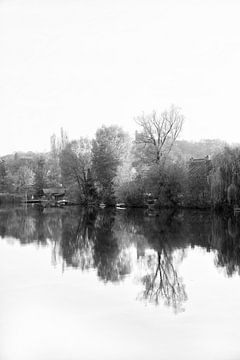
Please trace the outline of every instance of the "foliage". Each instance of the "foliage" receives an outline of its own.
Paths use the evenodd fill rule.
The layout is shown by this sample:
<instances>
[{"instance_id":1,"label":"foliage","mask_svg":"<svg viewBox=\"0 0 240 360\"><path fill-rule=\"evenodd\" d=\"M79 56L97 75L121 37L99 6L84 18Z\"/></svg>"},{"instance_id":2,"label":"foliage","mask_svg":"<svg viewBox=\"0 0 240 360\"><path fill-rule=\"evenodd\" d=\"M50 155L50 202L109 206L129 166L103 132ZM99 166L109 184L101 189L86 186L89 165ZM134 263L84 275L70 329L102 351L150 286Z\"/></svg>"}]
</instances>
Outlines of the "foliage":
<instances>
[{"instance_id":1,"label":"foliage","mask_svg":"<svg viewBox=\"0 0 240 360\"><path fill-rule=\"evenodd\" d=\"M28 166L24 165L25 166L21 166L18 170L16 176L15 184L17 192L21 192L28 191L33 188L34 182L34 173Z\"/></svg>"},{"instance_id":2,"label":"foliage","mask_svg":"<svg viewBox=\"0 0 240 360\"><path fill-rule=\"evenodd\" d=\"M211 194L210 189L210 177L209 179L212 164L208 157L201 159L191 159L188 163L188 187L185 202L188 205L195 207L201 207L199 208L209 207L211 203L211 197L210 199Z\"/></svg>"},{"instance_id":3,"label":"foliage","mask_svg":"<svg viewBox=\"0 0 240 360\"><path fill-rule=\"evenodd\" d=\"M126 182L117 188L116 193L116 197L118 202L122 202L126 204L127 206L140 207L144 205L144 189L141 183L140 183L135 180L135 181Z\"/></svg>"},{"instance_id":4,"label":"foliage","mask_svg":"<svg viewBox=\"0 0 240 360\"><path fill-rule=\"evenodd\" d=\"M116 126L103 126L97 130L95 139L93 140L92 157L93 171L97 186L100 199L107 204L111 205L115 203L114 186L114 179L117 173L117 169L122 163L122 157L124 153L125 148L128 137L126 133L120 128Z\"/></svg>"},{"instance_id":5,"label":"foliage","mask_svg":"<svg viewBox=\"0 0 240 360\"><path fill-rule=\"evenodd\" d=\"M223 151L219 153L214 157L212 162L213 166L210 178L211 186L211 196L212 202L214 207L224 206L238 204L240 203L240 148L235 148L225 147Z\"/></svg>"},{"instance_id":6,"label":"foliage","mask_svg":"<svg viewBox=\"0 0 240 360\"><path fill-rule=\"evenodd\" d=\"M176 165L169 167L165 170L161 176L161 180L159 189L158 194L158 200L157 204L161 206L161 205L169 207L174 207L182 204L183 196L185 188L185 175L184 170Z\"/></svg>"},{"instance_id":7,"label":"foliage","mask_svg":"<svg viewBox=\"0 0 240 360\"><path fill-rule=\"evenodd\" d=\"M44 158L43 157L39 157L37 160L35 171L34 182L33 186L34 188L34 193L37 197L41 196L44 188L46 188L47 181L46 176L46 168L45 166L46 162Z\"/></svg>"},{"instance_id":8,"label":"foliage","mask_svg":"<svg viewBox=\"0 0 240 360\"><path fill-rule=\"evenodd\" d=\"M60 159L60 164L62 176L62 180L65 187L76 190L78 198L83 202L88 202L92 200L95 196L95 191L93 182L91 174L91 142L87 139L81 138L77 141L69 142L61 152Z\"/></svg>"},{"instance_id":9,"label":"foliage","mask_svg":"<svg viewBox=\"0 0 240 360\"><path fill-rule=\"evenodd\" d=\"M153 198L157 199L157 205L169 207L173 206L181 205L182 197L185 192L186 186L186 170L183 164L175 163L167 162L164 167L160 168L157 166L151 166L144 176L143 179L144 188L146 193L151 193Z\"/></svg>"},{"instance_id":10,"label":"foliage","mask_svg":"<svg viewBox=\"0 0 240 360\"><path fill-rule=\"evenodd\" d=\"M47 159L46 164L46 181L47 187L59 187L62 185L61 176L61 170L59 162L54 160L55 159L49 158L51 159Z\"/></svg>"},{"instance_id":11,"label":"foliage","mask_svg":"<svg viewBox=\"0 0 240 360\"><path fill-rule=\"evenodd\" d=\"M118 126L103 126L97 130L95 137L91 140L80 137L75 140L70 141L66 132L62 128L59 139L54 134L50 140L51 148L49 153L39 154L31 152L24 153L20 152L2 157L0 163L0 192L11 194L34 194L40 197L44 188L65 187L68 199L87 205L103 202L107 205L114 205L118 202L123 202L128 206L144 206L147 195L154 199L154 205L161 207L175 207L179 206L194 207L232 207L240 204L240 147L224 147L224 142L217 140L204 140L197 142L189 142L178 139L184 120L183 116L177 107L172 107L159 115L155 112L137 117L136 121L139 127L134 140ZM189 157L200 158L189 161ZM206 155L213 155L210 160Z\"/></svg>"},{"instance_id":12,"label":"foliage","mask_svg":"<svg viewBox=\"0 0 240 360\"><path fill-rule=\"evenodd\" d=\"M7 189L7 172L5 162L4 160L0 160L0 192L6 191Z\"/></svg>"}]
</instances>

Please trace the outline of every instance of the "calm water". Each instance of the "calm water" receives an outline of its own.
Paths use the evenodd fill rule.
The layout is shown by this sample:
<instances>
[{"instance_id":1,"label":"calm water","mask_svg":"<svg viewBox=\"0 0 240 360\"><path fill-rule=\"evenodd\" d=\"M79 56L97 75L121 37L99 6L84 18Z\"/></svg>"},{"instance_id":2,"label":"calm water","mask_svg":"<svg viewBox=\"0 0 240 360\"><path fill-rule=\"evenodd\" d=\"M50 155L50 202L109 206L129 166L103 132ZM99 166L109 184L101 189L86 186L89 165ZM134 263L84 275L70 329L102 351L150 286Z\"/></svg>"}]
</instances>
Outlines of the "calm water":
<instances>
[{"instance_id":1,"label":"calm water","mask_svg":"<svg viewBox=\"0 0 240 360\"><path fill-rule=\"evenodd\" d=\"M240 359L239 325L240 321L240 219L222 217L204 212L178 212L164 211L157 217L149 217L142 211L113 211L85 212L78 208L58 209L10 209L0 208L0 360L89 360L162 359L188 359L235 360Z\"/></svg>"}]
</instances>

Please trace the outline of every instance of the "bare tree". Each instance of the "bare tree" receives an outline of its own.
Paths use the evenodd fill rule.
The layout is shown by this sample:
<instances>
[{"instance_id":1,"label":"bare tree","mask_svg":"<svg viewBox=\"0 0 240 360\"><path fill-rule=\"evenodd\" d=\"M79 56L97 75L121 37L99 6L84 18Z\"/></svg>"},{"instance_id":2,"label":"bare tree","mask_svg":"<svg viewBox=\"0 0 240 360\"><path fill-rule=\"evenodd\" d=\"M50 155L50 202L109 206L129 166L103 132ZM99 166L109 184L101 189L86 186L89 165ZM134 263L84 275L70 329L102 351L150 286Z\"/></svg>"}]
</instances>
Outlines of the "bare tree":
<instances>
[{"instance_id":1,"label":"bare tree","mask_svg":"<svg viewBox=\"0 0 240 360\"><path fill-rule=\"evenodd\" d=\"M154 110L152 114L139 116L135 119L136 123L141 127L141 132L136 133L136 144L140 144L147 149L148 153L148 157L151 162L159 163L163 158L164 160L171 150L173 145L180 133L183 125L184 118L180 111L178 107L172 105L170 109L165 111L159 115Z\"/></svg>"}]
</instances>

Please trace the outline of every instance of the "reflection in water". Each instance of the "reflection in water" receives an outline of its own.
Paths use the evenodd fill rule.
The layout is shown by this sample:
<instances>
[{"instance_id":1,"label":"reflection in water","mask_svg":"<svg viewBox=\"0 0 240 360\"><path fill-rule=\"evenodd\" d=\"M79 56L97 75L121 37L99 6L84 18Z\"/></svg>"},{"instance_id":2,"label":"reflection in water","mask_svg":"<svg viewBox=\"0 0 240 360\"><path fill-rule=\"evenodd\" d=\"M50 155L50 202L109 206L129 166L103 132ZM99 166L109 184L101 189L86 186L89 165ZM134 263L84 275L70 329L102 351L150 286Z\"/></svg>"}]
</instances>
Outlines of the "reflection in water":
<instances>
[{"instance_id":1,"label":"reflection in water","mask_svg":"<svg viewBox=\"0 0 240 360\"><path fill-rule=\"evenodd\" d=\"M163 248L162 252L158 252L152 256L148 257L148 263L150 272L144 276L143 275L142 282L144 285L143 298L151 301L158 305L160 299L164 299L166 305L173 307L176 312L182 310L182 304L187 298L184 285L181 278L179 277L176 269L173 264L173 259L171 254L167 254L167 253Z\"/></svg>"},{"instance_id":2,"label":"reflection in water","mask_svg":"<svg viewBox=\"0 0 240 360\"><path fill-rule=\"evenodd\" d=\"M224 268L228 277L238 272L240 275L240 247L239 242L240 226L239 219L235 217L223 217L204 212L181 212L163 211L156 217L148 217L144 211L125 211L103 210L99 211L91 210L87 211L77 208L53 209L30 208L26 209L18 208L0 210L0 234L1 238L10 237L18 239L21 244L35 243L43 246L52 245L52 265L62 262L63 268L72 267L84 270L95 269L99 278L105 282L119 282L133 272L136 276L136 280L142 285L142 290L139 296L142 300L156 304L161 301L170 306L177 312L183 310L183 305L187 298L184 282L178 273L178 265L184 257L187 248L197 246L215 252L215 265Z\"/></svg>"},{"instance_id":3,"label":"reflection in water","mask_svg":"<svg viewBox=\"0 0 240 360\"><path fill-rule=\"evenodd\" d=\"M217 217L213 218L212 225L212 247L217 250L216 265L219 266L224 267L228 276L232 276L235 272L236 273L240 274L240 217L230 216L232 217Z\"/></svg>"}]
</instances>

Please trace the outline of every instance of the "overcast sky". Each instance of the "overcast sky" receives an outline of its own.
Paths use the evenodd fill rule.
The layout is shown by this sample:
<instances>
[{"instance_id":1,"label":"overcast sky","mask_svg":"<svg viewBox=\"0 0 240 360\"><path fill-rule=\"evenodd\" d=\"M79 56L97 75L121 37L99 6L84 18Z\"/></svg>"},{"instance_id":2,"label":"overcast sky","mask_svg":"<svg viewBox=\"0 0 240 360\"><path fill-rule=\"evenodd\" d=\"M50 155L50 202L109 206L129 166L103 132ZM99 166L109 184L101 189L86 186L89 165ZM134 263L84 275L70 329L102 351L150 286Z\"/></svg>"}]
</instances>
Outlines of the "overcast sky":
<instances>
[{"instance_id":1,"label":"overcast sky","mask_svg":"<svg viewBox=\"0 0 240 360\"><path fill-rule=\"evenodd\" d=\"M60 126L66 129L71 139L83 136L93 136L97 128L103 124L117 124L132 132L136 126L132 118L143 112L161 111L173 103L181 108L186 118L181 138L190 139L219 138L232 142L240 142L240 108L239 104L240 86L240 0L232 0L0 0L0 155L10 152L22 150L49 150L49 138L52 133L59 133Z\"/></svg>"}]
</instances>

